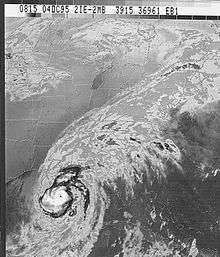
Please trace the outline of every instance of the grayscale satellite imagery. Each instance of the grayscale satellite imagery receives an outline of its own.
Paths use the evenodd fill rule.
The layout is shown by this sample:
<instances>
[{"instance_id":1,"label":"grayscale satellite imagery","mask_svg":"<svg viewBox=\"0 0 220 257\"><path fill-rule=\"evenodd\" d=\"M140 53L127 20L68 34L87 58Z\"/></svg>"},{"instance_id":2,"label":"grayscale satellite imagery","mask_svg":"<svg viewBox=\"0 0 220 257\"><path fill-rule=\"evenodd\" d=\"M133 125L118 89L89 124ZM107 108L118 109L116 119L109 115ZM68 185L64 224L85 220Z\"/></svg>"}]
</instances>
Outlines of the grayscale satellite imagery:
<instances>
[{"instance_id":1,"label":"grayscale satellite imagery","mask_svg":"<svg viewBox=\"0 0 220 257\"><path fill-rule=\"evenodd\" d=\"M5 65L6 145L6 245L8 257L191 257L220 257L220 22L215 21L132 19L103 15L74 15L67 18L46 15L41 17L5 18Z\"/></svg>"}]
</instances>

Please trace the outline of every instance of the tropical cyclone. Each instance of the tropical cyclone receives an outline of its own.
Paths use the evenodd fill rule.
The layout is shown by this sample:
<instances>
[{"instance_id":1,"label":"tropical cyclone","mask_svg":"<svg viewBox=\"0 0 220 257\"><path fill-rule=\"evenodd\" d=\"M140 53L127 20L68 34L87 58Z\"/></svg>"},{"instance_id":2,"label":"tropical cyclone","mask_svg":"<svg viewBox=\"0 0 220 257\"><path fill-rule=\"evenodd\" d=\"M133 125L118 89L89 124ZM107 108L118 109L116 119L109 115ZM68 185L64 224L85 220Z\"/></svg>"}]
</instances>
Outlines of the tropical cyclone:
<instances>
[{"instance_id":1,"label":"tropical cyclone","mask_svg":"<svg viewBox=\"0 0 220 257\"><path fill-rule=\"evenodd\" d=\"M70 216L74 215L76 207L72 207L74 201L78 198L77 196L79 192L76 192L76 187L80 191L85 199L85 203L84 212L86 213L87 208L89 203L89 191L85 186L78 178L79 171L81 171L80 167L75 166L73 167L69 167L64 169L60 171L53 184L50 188L46 190L44 194L39 199L39 203L44 212L52 217L57 218L65 214L68 210Z\"/></svg>"},{"instance_id":2,"label":"tropical cyclone","mask_svg":"<svg viewBox=\"0 0 220 257\"><path fill-rule=\"evenodd\" d=\"M220 220L219 205L220 166L219 155L220 102L218 94L210 95L205 85L186 84L183 91L177 84L173 84L172 76L161 78L147 85L144 81L120 94L100 109L91 111L68 127L61 135L49 151L45 160L39 170L39 176L33 188L31 204L27 203L30 214L29 222L21 223L18 243L8 246L8 256L145 256L196 256L205 249L212 250L216 257L219 253L220 230L219 225Z\"/></svg>"}]
</instances>

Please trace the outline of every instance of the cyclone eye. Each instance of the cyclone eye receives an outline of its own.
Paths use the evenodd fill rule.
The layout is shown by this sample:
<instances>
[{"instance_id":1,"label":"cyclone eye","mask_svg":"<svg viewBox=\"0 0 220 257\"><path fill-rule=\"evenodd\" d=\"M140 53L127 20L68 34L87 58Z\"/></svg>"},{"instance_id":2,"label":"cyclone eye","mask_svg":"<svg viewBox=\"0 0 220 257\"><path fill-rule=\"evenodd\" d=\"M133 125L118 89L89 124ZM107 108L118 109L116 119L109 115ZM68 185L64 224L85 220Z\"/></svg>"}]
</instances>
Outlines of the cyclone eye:
<instances>
[{"instance_id":1,"label":"cyclone eye","mask_svg":"<svg viewBox=\"0 0 220 257\"><path fill-rule=\"evenodd\" d=\"M84 212L86 215L86 211L90 202L89 191L87 187L78 179L78 175L82 168L79 166L75 166L73 167L68 167L60 171L58 175L55 179L51 187L45 190L44 194L39 198L39 203L45 214L49 215L54 218L60 217L68 212L69 216L73 216L77 213L75 204L74 206L72 202L77 202L77 195L80 193L84 200Z\"/></svg>"},{"instance_id":2,"label":"cyclone eye","mask_svg":"<svg viewBox=\"0 0 220 257\"><path fill-rule=\"evenodd\" d=\"M46 190L43 195L39 198L39 202L40 206L43 210L45 214L49 215L52 217L57 218L64 215L67 212L71 205L73 200L72 201L72 197L69 193L65 187L61 186L62 187L52 187Z\"/></svg>"}]
</instances>

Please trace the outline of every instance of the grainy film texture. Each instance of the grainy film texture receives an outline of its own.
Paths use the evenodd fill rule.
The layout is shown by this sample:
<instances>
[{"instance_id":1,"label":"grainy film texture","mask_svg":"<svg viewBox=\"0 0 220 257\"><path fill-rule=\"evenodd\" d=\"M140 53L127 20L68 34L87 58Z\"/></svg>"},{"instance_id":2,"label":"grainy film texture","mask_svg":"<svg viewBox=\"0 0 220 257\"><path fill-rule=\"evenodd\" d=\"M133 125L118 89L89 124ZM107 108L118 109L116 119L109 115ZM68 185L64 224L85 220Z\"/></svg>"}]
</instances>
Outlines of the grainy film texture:
<instances>
[{"instance_id":1,"label":"grainy film texture","mask_svg":"<svg viewBox=\"0 0 220 257\"><path fill-rule=\"evenodd\" d=\"M5 18L6 159L7 195L7 218L6 222L7 236L7 257L44 257L159 257L220 256L220 103L219 99L220 79L220 22L214 21L129 19L105 15L70 15L66 17L58 15L43 15L39 17Z\"/></svg>"}]
</instances>

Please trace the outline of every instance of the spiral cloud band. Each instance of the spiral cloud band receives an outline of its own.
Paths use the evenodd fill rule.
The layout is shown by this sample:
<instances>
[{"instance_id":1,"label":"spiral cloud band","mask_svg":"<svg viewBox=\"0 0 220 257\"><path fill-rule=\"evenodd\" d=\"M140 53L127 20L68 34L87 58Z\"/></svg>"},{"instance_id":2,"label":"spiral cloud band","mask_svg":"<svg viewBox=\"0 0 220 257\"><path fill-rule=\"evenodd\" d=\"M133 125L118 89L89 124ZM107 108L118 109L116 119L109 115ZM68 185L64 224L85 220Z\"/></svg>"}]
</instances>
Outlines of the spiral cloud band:
<instances>
[{"instance_id":1,"label":"spiral cloud band","mask_svg":"<svg viewBox=\"0 0 220 257\"><path fill-rule=\"evenodd\" d=\"M218 255L220 238L220 213L219 209L220 161L220 102L217 95L210 95L206 87L195 85L185 85L184 90L179 90L178 85L173 85L169 76L147 84L144 81L118 95L98 110L93 110L74 122L61 133L55 144L51 147L34 183L32 194L24 204L28 212L28 218L19 224L20 233L8 242L8 256L88 256L92 257L115 256L188 256L208 248Z\"/></svg>"}]
</instances>

